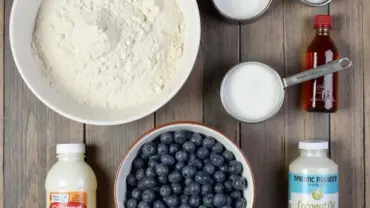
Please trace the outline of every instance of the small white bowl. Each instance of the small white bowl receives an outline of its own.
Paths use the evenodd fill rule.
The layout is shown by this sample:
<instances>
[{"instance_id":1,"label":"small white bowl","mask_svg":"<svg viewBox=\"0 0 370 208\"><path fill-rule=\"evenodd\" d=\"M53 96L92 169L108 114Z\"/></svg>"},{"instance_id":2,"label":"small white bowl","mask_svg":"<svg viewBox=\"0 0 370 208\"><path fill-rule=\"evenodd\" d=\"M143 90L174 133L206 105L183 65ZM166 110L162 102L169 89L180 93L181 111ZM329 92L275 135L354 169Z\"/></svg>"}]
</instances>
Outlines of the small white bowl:
<instances>
[{"instance_id":1,"label":"small white bowl","mask_svg":"<svg viewBox=\"0 0 370 208\"><path fill-rule=\"evenodd\" d=\"M108 109L90 107L79 103L63 95L59 92L52 88L42 74L41 66L35 61L31 45L33 38L33 34L36 20L42 0L14 0L10 20L10 41L14 59L20 74L27 85L34 94L46 105L53 110L62 115L73 120L85 123L97 125L115 125L122 124L134 121L144 117L154 112L171 100L184 84L191 72L195 62L199 48L201 32L200 26L201 24L198 6L196 0L177 0L184 16L186 26L185 33L184 54L178 66L177 73L171 83L156 97L149 103L134 107L125 109Z\"/></svg>"},{"instance_id":2,"label":"small white bowl","mask_svg":"<svg viewBox=\"0 0 370 208\"><path fill-rule=\"evenodd\" d=\"M247 179L248 183L248 187L244 192L244 196L246 196L247 204L247 208L253 208L255 199L255 184L251 167L247 159L242 150L227 137L221 133L209 127L203 125L199 123L189 122L175 122L173 123L165 124L149 131L132 143L128 151L122 159L116 175L115 183L114 188L114 196L115 204L116 208L125 208L124 204L126 196L126 179L130 172L133 160L135 159L139 151L144 144L151 141L155 139L160 135L165 132L171 131L184 130L193 132L197 132L205 135L214 137L216 140L225 146L225 148L233 152L235 156L236 160L240 161L243 166L243 171L242 176Z\"/></svg>"}]
</instances>

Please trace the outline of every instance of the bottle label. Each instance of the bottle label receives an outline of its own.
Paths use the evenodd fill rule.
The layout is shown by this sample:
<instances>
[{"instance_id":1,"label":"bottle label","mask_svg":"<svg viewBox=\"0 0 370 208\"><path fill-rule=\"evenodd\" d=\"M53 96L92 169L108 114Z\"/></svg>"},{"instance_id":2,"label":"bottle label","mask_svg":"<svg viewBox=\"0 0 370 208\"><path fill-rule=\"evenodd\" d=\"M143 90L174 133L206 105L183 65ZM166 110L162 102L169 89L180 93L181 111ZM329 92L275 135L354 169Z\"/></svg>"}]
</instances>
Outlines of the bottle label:
<instances>
[{"instance_id":1,"label":"bottle label","mask_svg":"<svg viewBox=\"0 0 370 208\"><path fill-rule=\"evenodd\" d=\"M48 195L48 207L51 208L87 208L87 194L84 192L49 192Z\"/></svg>"},{"instance_id":2,"label":"bottle label","mask_svg":"<svg viewBox=\"0 0 370 208\"><path fill-rule=\"evenodd\" d=\"M338 208L338 190L339 179L338 174L324 175L309 175L289 173L289 208Z\"/></svg>"}]
</instances>

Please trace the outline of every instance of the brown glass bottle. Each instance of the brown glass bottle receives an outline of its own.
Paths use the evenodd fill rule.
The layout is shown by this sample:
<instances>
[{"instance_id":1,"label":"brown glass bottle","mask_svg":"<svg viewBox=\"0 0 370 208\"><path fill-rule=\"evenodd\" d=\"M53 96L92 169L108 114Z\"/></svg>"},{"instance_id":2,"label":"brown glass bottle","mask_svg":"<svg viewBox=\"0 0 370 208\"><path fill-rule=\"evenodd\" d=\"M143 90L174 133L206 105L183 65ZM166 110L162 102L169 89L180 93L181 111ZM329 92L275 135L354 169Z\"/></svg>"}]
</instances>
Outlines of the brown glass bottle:
<instances>
[{"instance_id":1,"label":"brown glass bottle","mask_svg":"<svg viewBox=\"0 0 370 208\"><path fill-rule=\"evenodd\" d=\"M302 96L304 109L310 112L320 112L329 113L336 112L338 107L338 74L334 73L314 80L305 82L303 85L303 89ZM315 17L315 22L316 36L309 46L306 53L306 61L305 70L311 69L337 59L339 58L339 54L337 48L331 38L330 35L332 20L331 16L325 15L319 15Z\"/></svg>"}]
</instances>

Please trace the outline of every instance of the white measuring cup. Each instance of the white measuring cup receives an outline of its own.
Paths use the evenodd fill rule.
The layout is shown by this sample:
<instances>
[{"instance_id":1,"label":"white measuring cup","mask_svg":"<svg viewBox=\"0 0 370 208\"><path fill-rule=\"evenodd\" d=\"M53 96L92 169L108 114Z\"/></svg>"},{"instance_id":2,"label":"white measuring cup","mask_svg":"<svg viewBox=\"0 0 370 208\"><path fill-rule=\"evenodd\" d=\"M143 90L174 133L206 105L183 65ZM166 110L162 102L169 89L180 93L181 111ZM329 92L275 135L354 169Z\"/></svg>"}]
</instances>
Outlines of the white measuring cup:
<instances>
[{"instance_id":1,"label":"white measuring cup","mask_svg":"<svg viewBox=\"0 0 370 208\"><path fill-rule=\"evenodd\" d=\"M289 77L283 78L271 67L265 64L258 62L248 62L242 63L234 67L227 73L222 82L220 95L222 103L227 112L235 118L246 123L257 123L262 122L274 116L279 110L283 103L285 95L285 88L310 80L337 72L338 72L351 67L352 63L350 59L346 58L341 58L341 59L333 61L319 67L299 73Z\"/></svg>"}]
</instances>

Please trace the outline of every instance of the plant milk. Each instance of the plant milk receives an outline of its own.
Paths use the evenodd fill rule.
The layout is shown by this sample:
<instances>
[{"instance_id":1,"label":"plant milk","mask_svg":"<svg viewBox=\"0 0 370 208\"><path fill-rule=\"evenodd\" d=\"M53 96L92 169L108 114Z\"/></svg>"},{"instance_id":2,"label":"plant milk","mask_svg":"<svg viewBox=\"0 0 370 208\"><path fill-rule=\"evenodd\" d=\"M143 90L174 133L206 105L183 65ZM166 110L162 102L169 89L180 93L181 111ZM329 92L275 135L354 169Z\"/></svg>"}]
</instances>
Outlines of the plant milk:
<instances>
[{"instance_id":1,"label":"plant milk","mask_svg":"<svg viewBox=\"0 0 370 208\"><path fill-rule=\"evenodd\" d=\"M259 15L269 6L270 0L214 0L214 2L216 6L220 11L222 13L230 18L241 20L250 19L255 17Z\"/></svg>"}]
</instances>

